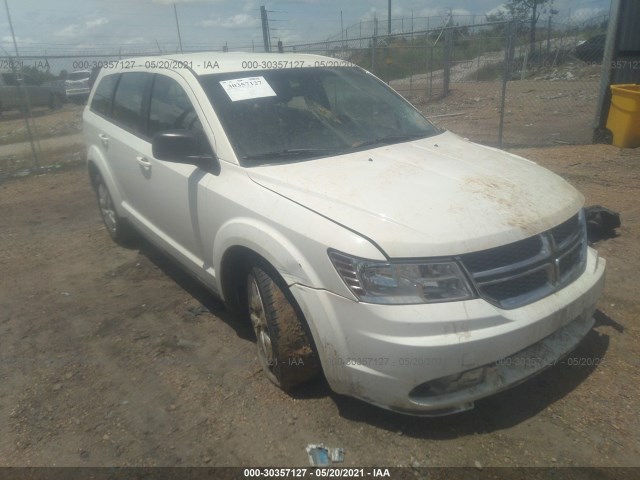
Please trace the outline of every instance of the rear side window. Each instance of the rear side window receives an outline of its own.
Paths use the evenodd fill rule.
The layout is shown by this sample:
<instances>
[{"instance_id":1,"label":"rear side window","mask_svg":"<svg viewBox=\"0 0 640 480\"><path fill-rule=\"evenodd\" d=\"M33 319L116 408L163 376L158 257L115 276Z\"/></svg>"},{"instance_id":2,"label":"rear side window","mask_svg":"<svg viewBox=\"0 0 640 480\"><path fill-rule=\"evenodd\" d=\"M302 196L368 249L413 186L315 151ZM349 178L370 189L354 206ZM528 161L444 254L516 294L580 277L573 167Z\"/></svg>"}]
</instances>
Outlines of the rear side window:
<instances>
[{"instance_id":1,"label":"rear side window","mask_svg":"<svg viewBox=\"0 0 640 480\"><path fill-rule=\"evenodd\" d=\"M115 74L103 77L96 89L91 105L91 110L105 116L110 116L112 103L113 94L119 75Z\"/></svg>"},{"instance_id":2,"label":"rear side window","mask_svg":"<svg viewBox=\"0 0 640 480\"><path fill-rule=\"evenodd\" d=\"M144 129L144 125L142 117L142 110L147 83L151 76L143 72L123 73L114 96L112 115L113 120L123 127L131 130L136 133L142 133Z\"/></svg>"}]
</instances>

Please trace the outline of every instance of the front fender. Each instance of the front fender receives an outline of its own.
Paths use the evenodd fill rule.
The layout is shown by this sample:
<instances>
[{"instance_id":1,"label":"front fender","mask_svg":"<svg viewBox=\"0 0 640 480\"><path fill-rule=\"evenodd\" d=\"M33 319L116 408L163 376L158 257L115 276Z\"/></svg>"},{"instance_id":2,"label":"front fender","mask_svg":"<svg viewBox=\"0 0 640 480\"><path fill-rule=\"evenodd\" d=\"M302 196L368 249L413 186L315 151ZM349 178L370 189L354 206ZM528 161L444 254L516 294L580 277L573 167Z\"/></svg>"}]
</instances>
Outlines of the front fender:
<instances>
[{"instance_id":1,"label":"front fender","mask_svg":"<svg viewBox=\"0 0 640 480\"><path fill-rule=\"evenodd\" d=\"M265 222L256 219L246 218L235 218L222 225L215 238L213 255L215 272L221 272L221 264L225 252L232 247L244 247L260 255L277 270L289 286L298 283L314 288L321 285L320 277L312 265L295 245L280 232ZM220 275L216 275L218 291L222 291Z\"/></svg>"}]
</instances>

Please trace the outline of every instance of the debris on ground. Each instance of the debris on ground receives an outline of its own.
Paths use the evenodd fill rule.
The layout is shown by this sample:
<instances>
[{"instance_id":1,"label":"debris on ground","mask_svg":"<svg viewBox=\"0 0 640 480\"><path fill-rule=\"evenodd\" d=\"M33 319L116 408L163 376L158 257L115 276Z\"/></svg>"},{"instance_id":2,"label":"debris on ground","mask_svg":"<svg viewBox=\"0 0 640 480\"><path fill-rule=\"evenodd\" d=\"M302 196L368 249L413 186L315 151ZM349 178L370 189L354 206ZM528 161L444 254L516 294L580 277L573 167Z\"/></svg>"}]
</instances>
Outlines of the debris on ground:
<instances>
[{"instance_id":1,"label":"debris on ground","mask_svg":"<svg viewBox=\"0 0 640 480\"><path fill-rule=\"evenodd\" d=\"M332 448L325 447L323 444L309 444L306 448L311 466L318 466L316 467L328 466L334 463L342 463L344 460L344 449L340 447Z\"/></svg>"},{"instance_id":2,"label":"debris on ground","mask_svg":"<svg viewBox=\"0 0 640 480\"><path fill-rule=\"evenodd\" d=\"M587 231L590 243L605 239L617 237L615 230L621 226L620 214L619 213L599 205L594 205L585 208L585 213L587 225Z\"/></svg>"}]
</instances>

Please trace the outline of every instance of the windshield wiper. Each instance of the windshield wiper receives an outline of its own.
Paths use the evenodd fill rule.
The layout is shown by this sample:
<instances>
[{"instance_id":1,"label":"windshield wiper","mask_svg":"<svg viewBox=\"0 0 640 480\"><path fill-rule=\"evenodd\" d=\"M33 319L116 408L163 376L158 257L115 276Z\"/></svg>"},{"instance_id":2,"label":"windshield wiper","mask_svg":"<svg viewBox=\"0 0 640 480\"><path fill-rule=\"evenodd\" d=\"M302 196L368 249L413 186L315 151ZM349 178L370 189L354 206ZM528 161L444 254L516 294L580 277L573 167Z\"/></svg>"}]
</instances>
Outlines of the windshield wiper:
<instances>
[{"instance_id":1,"label":"windshield wiper","mask_svg":"<svg viewBox=\"0 0 640 480\"><path fill-rule=\"evenodd\" d=\"M429 137L429 133L425 133L407 134L399 134L389 135L382 137L377 138L364 141L353 145L353 148L357 149L362 147L380 144L391 144L401 142L407 140Z\"/></svg>"},{"instance_id":2,"label":"windshield wiper","mask_svg":"<svg viewBox=\"0 0 640 480\"><path fill-rule=\"evenodd\" d=\"M338 149L306 149L283 149L283 150L267 152L242 156L241 158L245 160L263 160L267 159L290 158L294 157L317 156L333 154L336 154L342 151Z\"/></svg>"}]
</instances>

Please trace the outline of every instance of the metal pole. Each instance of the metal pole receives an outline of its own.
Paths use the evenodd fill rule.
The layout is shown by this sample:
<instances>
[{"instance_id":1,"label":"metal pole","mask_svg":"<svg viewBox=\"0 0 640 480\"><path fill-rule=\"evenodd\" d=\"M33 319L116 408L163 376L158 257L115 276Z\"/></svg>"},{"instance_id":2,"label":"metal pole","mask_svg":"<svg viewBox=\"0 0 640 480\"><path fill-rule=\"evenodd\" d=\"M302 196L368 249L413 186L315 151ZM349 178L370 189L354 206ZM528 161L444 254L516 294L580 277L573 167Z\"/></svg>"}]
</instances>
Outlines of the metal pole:
<instances>
[{"instance_id":1,"label":"metal pole","mask_svg":"<svg viewBox=\"0 0 640 480\"><path fill-rule=\"evenodd\" d=\"M341 31L342 45L341 43L342 50L342 54L344 58L345 44L345 33L343 23L343 13L344 12L340 11Z\"/></svg>"},{"instance_id":2,"label":"metal pole","mask_svg":"<svg viewBox=\"0 0 640 480\"><path fill-rule=\"evenodd\" d=\"M430 72L429 83L429 94L428 96L430 100L433 98L433 79L434 63L433 65L434 59L434 46L431 46L430 49L429 68Z\"/></svg>"},{"instance_id":3,"label":"metal pole","mask_svg":"<svg viewBox=\"0 0 640 480\"><path fill-rule=\"evenodd\" d=\"M19 91L22 91L26 103L27 111L24 116L25 124L30 143L33 163L36 171L38 171L40 167L36 147L34 142L34 138L29 119L31 115L31 106L27 90L23 83L22 76L19 76L12 58L10 56L10 66L18 84ZM19 59L19 52L7 0L4 0L8 21L17 58Z\"/></svg>"},{"instance_id":4,"label":"metal pole","mask_svg":"<svg viewBox=\"0 0 640 480\"><path fill-rule=\"evenodd\" d=\"M376 56L376 51L377 31L378 23L377 16L374 16L374 29L371 46L372 44L371 53L371 72L375 74Z\"/></svg>"},{"instance_id":5,"label":"metal pole","mask_svg":"<svg viewBox=\"0 0 640 480\"><path fill-rule=\"evenodd\" d=\"M174 11L175 20L176 24L178 37L179 43L180 52L183 53L183 49L179 24L177 10L175 2L173 5Z\"/></svg>"},{"instance_id":6,"label":"metal pole","mask_svg":"<svg viewBox=\"0 0 640 480\"><path fill-rule=\"evenodd\" d=\"M388 35L391 35L391 0L388 0Z\"/></svg>"},{"instance_id":7,"label":"metal pole","mask_svg":"<svg viewBox=\"0 0 640 480\"><path fill-rule=\"evenodd\" d=\"M601 128L605 126L606 121L610 105L611 97L609 86L613 76L612 61L616 59L615 42L621 22L621 15L624 10L622 4L622 0L612 0L610 9L606 40L604 50L597 103L596 113L593 126L596 130L595 134Z\"/></svg>"},{"instance_id":8,"label":"metal pole","mask_svg":"<svg viewBox=\"0 0 640 480\"><path fill-rule=\"evenodd\" d=\"M550 54L550 52L551 44L550 46L551 34L551 24L552 18L551 14L549 14L548 21L547 40L547 56L551 55Z\"/></svg>"},{"instance_id":9,"label":"metal pole","mask_svg":"<svg viewBox=\"0 0 640 480\"><path fill-rule=\"evenodd\" d=\"M263 35L264 49L265 52L270 52L271 50L270 45L270 41L268 27L268 23L267 12L265 6L261 6L260 9Z\"/></svg>"},{"instance_id":10,"label":"metal pole","mask_svg":"<svg viewBox=\"0 0 640 480\"><path fill-rule=\"evenodd\" d=\"M507 83L510 76L511 69L513 36L513 22L508 22L507 35L505 49L505 57L503 75L500 109L499 132L498 144L501 148L503 145L504 118L507 88Z\"/></svg>"},{"instance_id":11,"label":"metal pole","mask_svg":"<svg viewBox=\"0 0 640 480\"><path fill-rule=\"evenodd\" d=\"M444 50L443 80L443 97L447 96L449 92L450 80L451 67L452 59L453 37L453 32L452 28L448 27L445 29Z\"/></svg>"}]
</instances>

